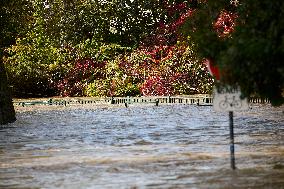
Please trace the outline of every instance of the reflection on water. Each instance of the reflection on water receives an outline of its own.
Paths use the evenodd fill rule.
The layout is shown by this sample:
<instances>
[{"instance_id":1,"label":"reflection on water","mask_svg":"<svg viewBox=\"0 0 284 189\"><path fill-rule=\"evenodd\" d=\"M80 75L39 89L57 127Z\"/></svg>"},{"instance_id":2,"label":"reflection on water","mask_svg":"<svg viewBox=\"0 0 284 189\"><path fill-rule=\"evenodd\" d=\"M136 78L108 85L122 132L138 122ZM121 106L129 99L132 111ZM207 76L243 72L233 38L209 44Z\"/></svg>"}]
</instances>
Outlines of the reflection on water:
<instances>
[{"instance_id":1,"label":"reflection on water","mask_svg":"<svg viewBox=\"0 0 284 189\"><path fill-rule=\"evenodd\" d=\"M235 125L236 159L237 171L230 171L228 114L214 112L211 107L201 107L189 105L138 106L134 105L129 107L68 107L52 108L43 106L37 107L18 107L17 112L18 121L5 127L0 127L0 188L130 188L229 188L284 188L284 120L283 107L273 108L267 105L254 105L249 111L236 113L234 119Z\"/></svg>"}]
</instances>

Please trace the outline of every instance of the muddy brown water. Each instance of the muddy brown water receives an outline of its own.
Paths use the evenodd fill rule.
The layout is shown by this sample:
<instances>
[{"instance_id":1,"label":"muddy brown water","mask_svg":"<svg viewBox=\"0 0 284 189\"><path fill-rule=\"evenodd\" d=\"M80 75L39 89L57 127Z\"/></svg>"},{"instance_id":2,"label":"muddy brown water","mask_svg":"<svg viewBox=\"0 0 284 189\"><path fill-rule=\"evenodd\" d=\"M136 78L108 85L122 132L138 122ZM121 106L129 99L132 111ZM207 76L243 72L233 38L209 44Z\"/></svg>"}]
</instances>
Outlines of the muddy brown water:
<instances>
[{"instance_id":1,"label":"muddy brown water","mask_svg":"<svg viewBox=\"0 0 284 189\"><path fill-rule=\"evenodd\" d=\"M158 107L150 105L132 105L128 108L120 106L84 106L41 106L17 107L17 119L15 123L0 127L0 188L25 188L29 189L42 188L65 188L69 189L86 188L120 188L124 189L188 188L207 189L238 188L242 189L249 188L267 188L284 189L284 107L273 108L269 105L252 105L249 111L234 112L236 162L237 170L233 171L230 168L229 149L229 131L228 114L215 112L209 106L179 105L163 105Z\"/></svg>"}]
</instances>

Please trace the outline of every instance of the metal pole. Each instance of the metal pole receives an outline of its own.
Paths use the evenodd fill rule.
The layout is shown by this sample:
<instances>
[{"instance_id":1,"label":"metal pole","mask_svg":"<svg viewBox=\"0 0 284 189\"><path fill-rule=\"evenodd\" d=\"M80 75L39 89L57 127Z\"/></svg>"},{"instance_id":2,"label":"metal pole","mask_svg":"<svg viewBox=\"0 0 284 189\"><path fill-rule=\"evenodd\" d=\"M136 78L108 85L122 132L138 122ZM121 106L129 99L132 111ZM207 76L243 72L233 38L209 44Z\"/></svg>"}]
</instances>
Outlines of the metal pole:
<instances>
[{"instance_id":1,"label":"metal pole","mask_svg":"<svg viewBox=\"0 0 284 189\"><path fill-rule=\"evenodd\" d=\"M231 167L234 171L236 169L235 162L235 156L234 141L234 134L233 119L233 111L229 111L229 118L230 134L230 153L231 163Z\"/></svg>"}]
</instances>

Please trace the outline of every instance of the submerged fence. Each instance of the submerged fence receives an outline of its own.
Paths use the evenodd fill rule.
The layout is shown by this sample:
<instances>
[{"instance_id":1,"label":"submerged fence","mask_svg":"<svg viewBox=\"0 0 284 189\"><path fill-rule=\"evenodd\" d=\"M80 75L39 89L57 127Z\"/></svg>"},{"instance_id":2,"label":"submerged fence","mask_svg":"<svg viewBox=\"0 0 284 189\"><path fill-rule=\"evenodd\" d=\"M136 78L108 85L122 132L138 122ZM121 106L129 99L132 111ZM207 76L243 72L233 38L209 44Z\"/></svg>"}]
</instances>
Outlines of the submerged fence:
<instances>
[{"instance_id":1,"label":"submerged fence","mask_svg":"<svg viewBox=\"0 0 284 189\"><path fill-rule=\"evenodd\" d=\"M97 104L106 104L119 105L124 104L126 107L131 104L152 104L157 106L161 104L187 104L205 106L211 106L213 103L213 98L211 95L201 94L203 95L198 95L176 96L162 96L140 97L110 97L100 98L96 97L70 98L54 98L38 100L18 100L16 99L13 101L16 106L44 105L59 105L63 106L72 105ZM254 98L250 98L249 101L251 103L269 103L269 100L265 99Z\"/></svg>"},{"instance_id":2,"label":"submerged fence","mask_svg":"<svg viewBox=\"0 0 284 189\"><path fill-rule=\"evenodd\" d=\"M213 101L212 96L208 95L192 95L188 96L162 96L140 97L111 97L99 98L95 97L91 98L92 97L76 98L54 98L38 100L19 100L15 99L14 101L14 105L18 106L41 105L65 105L63 106L72 105L77 105L82 104L80 105L89 104L108 104L117 105L122 104L126 106L130 104L153 104L157 106L160 104L186 104L207 105L211 105Z\"/></svg>"}]
</instances>

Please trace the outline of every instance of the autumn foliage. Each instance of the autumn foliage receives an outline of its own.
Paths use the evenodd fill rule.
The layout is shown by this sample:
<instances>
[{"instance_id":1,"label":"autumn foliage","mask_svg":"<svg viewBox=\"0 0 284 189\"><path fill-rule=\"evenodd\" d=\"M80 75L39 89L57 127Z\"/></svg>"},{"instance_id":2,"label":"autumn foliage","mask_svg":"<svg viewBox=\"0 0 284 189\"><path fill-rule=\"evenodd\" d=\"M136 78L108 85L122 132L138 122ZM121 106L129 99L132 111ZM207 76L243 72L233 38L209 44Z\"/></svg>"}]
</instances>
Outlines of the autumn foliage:
<instances>
[{"instance_id":1,"label":"autumn foliage","mask_svg":"<svg viewBox=\"0 0 284 189\"><path fill-rule=\"evenodd\" d=\"M192 2L166 1L150 1L146 3L141 1L107 4L102 2L82 1L76 0L72 3L59 0L57 3L47 2L39 0L31 0L34 13L30 24L31 28L24 37L19 37L16 44L7 49L8 55L5 62L13 91L16 96L58 95L65 96L100 96L171 95L205 93L210 92L213 80L207 72L206 68L196 56L195 51L196 46L189 37L181 34L180 30L183 25L194 13L195 9L191 7ZM16 82L24 79L24 83ZM65 6L60 6L61 2ZM105 19L107 14L109 18ZM47 94L46 89L49 89Z\"/></svg>"}]
</instances>

